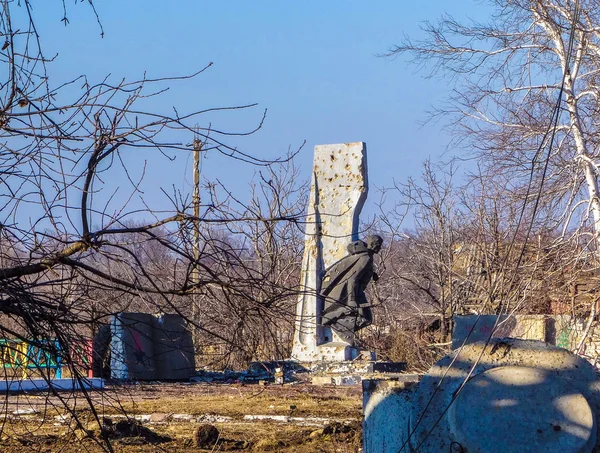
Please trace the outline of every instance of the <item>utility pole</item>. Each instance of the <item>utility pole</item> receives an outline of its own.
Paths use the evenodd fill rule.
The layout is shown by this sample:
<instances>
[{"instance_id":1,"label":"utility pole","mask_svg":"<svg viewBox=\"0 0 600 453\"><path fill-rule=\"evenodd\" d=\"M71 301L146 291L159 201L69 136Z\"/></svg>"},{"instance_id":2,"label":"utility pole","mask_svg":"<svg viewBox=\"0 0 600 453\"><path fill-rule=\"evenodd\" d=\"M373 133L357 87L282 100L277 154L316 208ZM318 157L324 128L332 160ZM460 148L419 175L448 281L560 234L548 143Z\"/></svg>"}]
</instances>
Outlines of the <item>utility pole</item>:
<instances>
[{"instance_id":1,"label":"utility pole","mask_svg":"<svg viewBox=\"0 0 600 453\"><path fill-rule=\"evenodd\" d=\"M194 158L193 171L193 175L194 185L192 201L193 205L193 245L192 243L194 263L192 270L192 283L196 286L199 282L199 274L198 263L200 255L200 227L199 223L200 207L200 154L202 150L203 142L198 138L194 138L193 145ZM199 330L197 327L199 323L199 311L198 288L194 287L192 295L192 317L193 327L192 334L195 354L199 353L200 349L199 340Z\"/></svg>"}]
</instances>

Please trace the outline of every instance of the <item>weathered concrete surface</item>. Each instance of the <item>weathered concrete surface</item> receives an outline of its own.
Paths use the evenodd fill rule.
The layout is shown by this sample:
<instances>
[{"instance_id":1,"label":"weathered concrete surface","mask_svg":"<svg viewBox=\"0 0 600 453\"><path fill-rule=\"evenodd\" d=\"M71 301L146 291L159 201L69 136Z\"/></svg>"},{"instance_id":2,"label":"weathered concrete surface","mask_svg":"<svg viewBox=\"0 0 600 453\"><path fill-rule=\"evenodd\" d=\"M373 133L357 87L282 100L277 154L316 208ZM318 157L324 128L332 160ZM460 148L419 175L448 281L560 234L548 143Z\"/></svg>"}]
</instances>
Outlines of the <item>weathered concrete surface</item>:
<instances>
[{"instance_id":1,"label":"weathered concrete surface","mask_svg":"<svg viewBox=\"0 0 600 453\"><path fill-rule=\"evenodd\" d=\"M449 451L451 444L459 440L452 438L449 424L448 409L454 401L456 393L466 380L496 367L533 367L555 378L568 381L574 393L582 393L595 415L600 413L600 381L596 370L585 360L565 350L538 341L510 339L493 339L484 350L484 343L475 343L455 351L442 359L424 376L412 401L411 424L415 429L409 443L415 448L420 445L420 451L424 453L444 451ZM554 380L549 380L534 387L534 392L539 398L524 401L518 399L516 393L514 399L519 407L515 409L514 418L519 417L518 411L548 411L561 401L556 397L550 400L548 390ZM561 451L560 449L537 450L538 446L535 442L535 432L531 434L531 443L513 450L505 449L503 453L549 451ZM502 431L507 438L511 436L510 428L494 424L497 429ZM464 415L470 417L469 412Z\"/></svg>"},{"instance_id":2,"label":"weathered concrete surface","mask_svg":"<svg viewBox=\"0 0 600 453\"><path fill-rule=\"evenodd\" d=\"M423 377L414 394L391 392L365 407L364 453L418 451L422 453L437 453L447 451L460 451L494 453L511 453L566 452L591 453L599 438L597 419L600 414L600 376L590 363L566 350L537 341L506 338L492 339L487 347L482 343L470 344L444 357ZM389 415L387 421L383 415L380 423L366 423L374 411ZM395 426L410 427L412 435L400 430L390 437L387 432ZM385 437L385 450L375 441ZM386 409L387 405L395 408L393 413ZM410 396L410 408L405 402Z\"/></svg>"},{"instance_id":3,"label":"weathered concrete surface","mask_svg":"<svg viewBox=\"0 0 600 453\"><path fill-rule=\"evenodd\" d=\"M406 370L406 362L375 361L369 360L356 360L354 361L346 361L324 362L315 363L310 369L313 373L330 374L363 374L386 373L400 373Z\"/></svg>"},{"instance_id":4,"label":"weathered concrete surface","mask_svg":"<svg viewBox=\"0 0 600 453\"><path fill-rule=\"evenodd\" d=\"M409 435L410 400L419 379L417 375L408 375L402 380L376 379L363 381L363 453L397 453Z\"/></svg>"},{"instance_id":5,"label":"weathered concrete surface","mask_svg":"<svg viewBox=\"0 0 600 453\"><path fill-rule=\"evenodd\" d=\"M322 310L322 302L318 296L323 271L346 254L346 247L349 242L357 240L359 215L367 195L368 188L367 173L366 144L360 142L343 144L315 146L313 173L307 216L305 247L302 265L301 288L303 292L298 301L296 325L292 353L292 359L304 362L310 362L328 360L353 360L358 354L358 350L342 340L330 329L321 327L319 316Z\"/></svg>"},{"instance_id":6,"label":"weathered concrete surface","mask_svg":"<svg viewBox=\"0 0 600 453\"><path fill-rule=\"evenodd\" d=\"M466 316L453 316L454 327L452 334L452 348L455 349L463 345L487 340L493 332L493 338L516 338L530 340L549 341L547 329L549 318L544 315L502 315L495 330L493 329L499 316L495 315L470 315Z\"/></svg>"},{"instance_id":7,"label":"weathered concrete surface","mask_svg":"<svg viewBox=\"0 0 600 453\"><path fill-rule=\"evenodd\" d=\"M155 322L153 331L154 349L154 355L156 363L157 375L157 379L185 380L190 378L195 372L194 346L191 331L187 326L187 323L182 316L174 314L164 314L159 317L155 317Z\"/></svg>"},{"instance_id":8,"label":"weathered concrete surface","mask_svg":"<svg viewBox=\"0 0 600 453\"><path fill-rule=\"evenodd\" d=\"M311 380L313 385L358 385L365 380L370 380L380 378L384 376L388 379L402 379L405 375L399 374L406 369L406 363L402 362L396 362L364 360L356 360L352 361L332 361L316 362L311 365L310 369L312 373Z\"/></svg>"},{"instance_id":9,"label":"weathered concrete surface","mask_svg":"<svg viewBox=\"0 0 600 453\"><path fill-rule=\"evenodd\" d=\"M585 397L567 381L546 370L528 367L513 367L495 367L476 376L465 385L448 411L450 435L465 450L472 453L537 452L554 452L569 453L590 452L595 444L595 417Z\"/></svg>"}]
</instances>

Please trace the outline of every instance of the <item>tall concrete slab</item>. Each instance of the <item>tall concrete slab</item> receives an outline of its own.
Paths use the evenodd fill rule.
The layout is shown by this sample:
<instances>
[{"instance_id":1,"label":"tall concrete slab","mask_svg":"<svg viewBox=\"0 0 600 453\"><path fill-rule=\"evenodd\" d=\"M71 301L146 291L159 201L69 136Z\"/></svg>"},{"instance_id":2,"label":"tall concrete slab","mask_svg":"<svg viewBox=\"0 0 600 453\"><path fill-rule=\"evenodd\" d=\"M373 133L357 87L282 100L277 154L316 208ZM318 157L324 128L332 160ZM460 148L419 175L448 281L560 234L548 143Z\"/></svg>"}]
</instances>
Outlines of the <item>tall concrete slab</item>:
<instances>
[{"instance_id":1,"label":"tall concrete slab","mask_svg":"<svg viewBox=\"0 0 600 453\"><path fill-rule=\"evenodd\" d=\"M128 379L151 380L157 379L157 374L154 356L153 325L155 317L150 314L140 313L121 313L113 317L111 324L111 377L115 379Z\"/></svg>"},{"instance_id":2,"label":"tall concrete slab","mask_svg":"<svg viewBox=\"0 0 600 453\"><path fill-rule=\"evenodd\" d=\"M301 284L302 293L297 303L296 324L292 354L292 359L304 362L335 360L350 360L355 358L358 351L329 329L321 326L320 314L323 308L323 304L318 295L324 270L346 255L346 247L350 242L358 239L359 215L366 199L368 189L366 144L361 142L343 144L319 145L315 147L313 170L306 225L305 248L302 265Z\"/></svg>"},{"instance_id":3,"label":"tall concrete slab","mask_svg":"<svg viewBox=\"0 0 600 453\"><path fill-rule=\"evenodd\" d=\"M143 313L121 313L113 317L111 325L111 338L110 342L111 360L111 377L115 379L158 380L156 379L175 380L189 379L195 372L194 352L191 333L182 317L178 315L164 314L159 317Z\"/></svg>"},{"instance_id":4,"label":"tall concrete slab","mask_svg":"<svg viewBox=\"0 0 600 453\"><path fill-rule=\"evenodd\" d=\"M193 341L190 329L188 329L186 320L181 316L176 314L164 314L156 319L153 332L154 344L154 354L158 379L179 380L189 379L195 373L194 350Z\"/></svg>"}]
</instances>

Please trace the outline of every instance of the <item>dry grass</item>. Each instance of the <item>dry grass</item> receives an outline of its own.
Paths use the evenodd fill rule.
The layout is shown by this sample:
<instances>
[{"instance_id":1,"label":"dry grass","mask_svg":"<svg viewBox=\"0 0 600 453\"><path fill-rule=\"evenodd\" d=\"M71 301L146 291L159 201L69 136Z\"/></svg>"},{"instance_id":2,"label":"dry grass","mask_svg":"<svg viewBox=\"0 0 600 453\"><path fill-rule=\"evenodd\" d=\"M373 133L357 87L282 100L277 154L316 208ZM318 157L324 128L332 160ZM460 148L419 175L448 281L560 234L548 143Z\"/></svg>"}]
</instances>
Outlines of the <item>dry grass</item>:
<instances>
[{"instance_id":1,"label":"dry grass","mask_svg":"<svg viewBox=\"0 0 600 453\"><path fill-rule=\"evenodd\" d=\"M313 386L292 387L270 386L242 386L238 385L226 386L221 385L201 387L206 392L189 394L182 398L176 388L170 396L156 388L149 388L144 391L149 393L141 398L134 396L120 401L124 409L133 414L145 414L155 412L188 413L195 415L210 413L233 417L239 417L249 414L258 414L331 417L360 417L360 396L355 390L317 387ZM296 406L292 411L289 406Z\"/></svg>"},{"instance_id":2,"label":"dry grass","mask_svg":"<svg viewBox=\"0 0 600 453\"><path fill-rule=\"evenodd\" d=\"M121 387L94 394L97 409L103 415L109 417L125 413L129 415L156 414L190 414L196 417L208 414L231 417L230 421L213 424L221 431L219 445L214 451L266 452L271 451L287 453L355 453L360 445L361 394L358 387L322 387L306 385L288 386L257 386L196 384L192 385L163 384ZM102 451L97 442L101 436L98 424L93 422L89 409L85 409L81 398L68 400L90 432L72 428L76 424L58 424L55 417L61 410L54 409L56 398L39 395L10 396L5 400L5 414L11 414L16 407L32 407L39 411L37 415L5 418L0 445L0 452L58 452L65 453ZM113 440L112 444L116 452L166 452L181 453L210 451L194 447L192 437L199 423L170 418L163 422L144 425L159 434L168 436L173 440L157 444L148 443L138 438L126 438ZM283 423L260 421L250 422L242 420L244 415L290 415L296 417L321 417L336 420L347 420L351 423L332 423L324 427L309 427Z\"/></svg>"}]
</instances>

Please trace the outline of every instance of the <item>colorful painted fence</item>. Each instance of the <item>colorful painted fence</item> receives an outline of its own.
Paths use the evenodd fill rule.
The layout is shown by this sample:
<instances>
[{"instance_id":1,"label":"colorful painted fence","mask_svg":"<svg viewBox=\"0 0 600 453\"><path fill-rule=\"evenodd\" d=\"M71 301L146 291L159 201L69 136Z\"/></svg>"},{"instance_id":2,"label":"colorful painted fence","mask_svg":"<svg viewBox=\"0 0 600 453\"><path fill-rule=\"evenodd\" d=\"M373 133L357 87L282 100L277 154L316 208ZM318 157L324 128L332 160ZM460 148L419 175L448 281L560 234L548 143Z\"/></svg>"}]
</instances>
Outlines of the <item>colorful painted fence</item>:
<instances>
[{"instance_id":1,"label":"colorful painted fence","mask_svg":"<svg viewBox=\"0 0 600 453\"><path fill-rule=\"evenodd\" d=\"M87 376L92 377L91 369L92 357L92 340L80 342L71 345L70 355L73 359L65 362L64 357L68 354L57 340L29 341L9 339L0 339L0 367L4 369L4 377L8 377L9 370L11 370L11 379L20 373L22 378L25 379L42 370L53 372L54 378L59 379L63 378L66 362L72 362L75 367L85 370Z\"/></svg>"}]
</instances>

